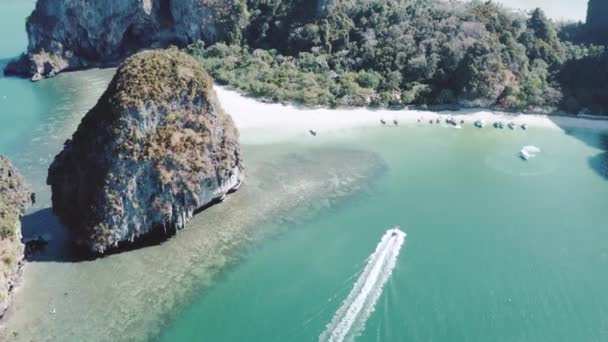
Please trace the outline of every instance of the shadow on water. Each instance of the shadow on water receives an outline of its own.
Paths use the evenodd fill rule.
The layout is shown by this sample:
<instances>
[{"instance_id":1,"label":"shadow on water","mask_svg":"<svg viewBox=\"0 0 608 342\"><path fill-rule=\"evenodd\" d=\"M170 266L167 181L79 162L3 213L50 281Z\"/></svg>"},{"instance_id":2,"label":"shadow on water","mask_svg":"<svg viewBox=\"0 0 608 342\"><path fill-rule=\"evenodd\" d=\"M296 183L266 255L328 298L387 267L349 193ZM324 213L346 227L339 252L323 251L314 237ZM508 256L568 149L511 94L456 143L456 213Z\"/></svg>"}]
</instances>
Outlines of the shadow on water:
<instances>
[{"instance_id":1,"label":"shadow on water","mask_svg":"<svg viewBox=\"0 0 608 342\"><path fill-rule=\"evenodd\" d=\"M9 63L10 62L17 59L20 56L14 56L16 57L4 58L0 58L0 78L3 78L8 76L5 76L4 71L5 68Z\"/></svg>"},{"instance_id":2,"label":"shadow on water","mask_svg":"<svg viewBox=\"0 0 608 342\"><path fill-rule=\"evenodd\" d=\"M94 253L76 244L74 239L68 228L60 222L57 216L55 216L51 208L44 208L22 217L22 231L23 239L26 243L26 260L30 262L75 262L90 261L107 256L159 245L176 235L177 229L167 227L157 226L145 235L132 242L124 242L106 251L103 255ZM196 210L195 215L221 202L223 199L217 199Z\"/></svg>"},{"instance_id":3,"label":"shadow on water","mask_svg":"<svg viewBox=\"0 0 608 342\"><path fill-rule=\"evenodd\" d=\"M67 227L60 223L58 218L53 213L51 208L45 208L26 215L22 217L22 233L24 241L34 241L28 248L33 247L26 255L27 262L74 262L91 261L99 258L147 247L156 246L161 244L176 234L175 230L154 229L146 235L131 243L120 244L102 255L93 253L77 245L74 240ZM45 240L45 244L41 246L35 246L35 241L40 241Z\"/></svg>"},{"instance_id":4,"label":"shadow on water","mask_svg":"<svg viewBox=\"0 0 608 342\"><path fill-rule=\"evenodd\" d=\"M594 148L601 150L601 152L594 156L589 158L588 163L589 167L606 180L608 180L608 133L602 132L603 133L590 134L588 130L568 127L563 125L561 121L552 118L552 121L562 129L567 135L577 139Z\"/></svg>"},{"instance_id":5,"label":"shadow on water","mask_svg":"<svg viewBox=\"0 0 608 342\"><path fill-rule=\"evenodd\" d=\"M26 243L26 260L29 262L75 262L91 260L95 259L95 256L85 253L75 245L67 228L59 222L58 218L53 213L51 208L44 208L26 215L22 217L22 231L23 239ZM40 247L35 245L30 241L38 241L42 238L46 243Z\"/></svg>"}]
</instances>

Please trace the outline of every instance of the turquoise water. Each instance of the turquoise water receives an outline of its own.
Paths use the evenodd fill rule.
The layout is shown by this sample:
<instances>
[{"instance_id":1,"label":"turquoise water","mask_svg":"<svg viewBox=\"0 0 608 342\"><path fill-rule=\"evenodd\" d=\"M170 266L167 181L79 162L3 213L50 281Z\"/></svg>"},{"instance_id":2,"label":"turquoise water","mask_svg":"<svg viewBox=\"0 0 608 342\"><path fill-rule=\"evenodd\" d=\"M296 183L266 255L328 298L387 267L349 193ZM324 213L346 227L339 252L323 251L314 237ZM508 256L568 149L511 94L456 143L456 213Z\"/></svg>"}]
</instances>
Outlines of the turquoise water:
<instances>
[{"instance_id":1,"label":"turquoise water","mask_svg":"<svg viewBox=\"0 0 608 342\"><path fill-rule=\"evenodd\" d=\"M356 341L608 341L608 295L603 288L608 280L608 210L608 139L594 131L535 129L524 132L417 126L393 128L365 128L322 134L316 138L301 136L275 145L244 145L248 176L248 184L225 203L198 215L185 231L165 243L92 261L71 259L64 229L49 212L50 194L45 184L46 169L87 110L94 104L112 75L112 69L65 74L39 83L0 77L0 153L10 156L38 194L39 202L24 218L25 234L46 233L53 238L48 251L28 262L11 313L0 330L1 341L316 341L337 312L385 231L398 223L408 235L394 271ZM15 0L4 0L0 6L0 30L11 33L0 44L0 59L18 54L26 44L20 26L34 3ZM543 151L527 164L516 157L521 146L535 144ZM256 131L244 131L243 141L255 141Z\"/></svg>"},{"instance_id":2,"label":"turquoise water","mask_svg":"<svg viewBox=\"0 0 608 342\"><path fill-rule=\"evenodd\" d=\"M320 212L314 220L291 227L288 232L252 253L207 292L202 293L163 334L163 340L241 341L251 339L269 341L315 341L350 290L356 276L386 229L399 223L409 235L397 266L359 341L605 341L608 337L608 297L603 286L608 280L607 212L608 184L600 169L591 168L588 162L602 152L590 145L600 144L599 137L579 131L585 142L556 131L512 132L418 128L369 129L347 138L339 138L331 144L375 151L387 162L390 170L373 193L330 212ZM520 147L532 142L542 147L541 156L530 163L521 162L516 155Z\"/></svg>"}]
</instances>

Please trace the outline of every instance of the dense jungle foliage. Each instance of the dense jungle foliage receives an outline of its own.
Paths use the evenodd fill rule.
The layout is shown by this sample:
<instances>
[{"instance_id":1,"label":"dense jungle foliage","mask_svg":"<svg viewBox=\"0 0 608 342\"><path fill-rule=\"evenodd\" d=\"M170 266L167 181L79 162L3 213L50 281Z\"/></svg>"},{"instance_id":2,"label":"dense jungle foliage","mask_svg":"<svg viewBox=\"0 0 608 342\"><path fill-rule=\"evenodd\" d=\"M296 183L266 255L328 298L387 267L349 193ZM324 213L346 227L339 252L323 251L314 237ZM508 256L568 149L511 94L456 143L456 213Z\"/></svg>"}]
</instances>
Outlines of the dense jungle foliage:
<instances>
[{"instance_id":1,"label":"dense jungle foliage","mask_svg":"<svg viewBox=\"0 0 608 342\"><path fill-rule=\"evenodd\" d=\"M231 85L249 94L280 102L295 102L311 106L370 105L431 105L454 104L465 106L489 106L503 109L580 112L608 115L608 56L601 38L606 21L593 10L608 12L603 5L590 4L588 24L557 24L548 19L540 8L526 14L511 10L491 1L466 3L458 1L420 0L287 1L269 0L248 0L249 23L244 32L242 42L229 45L221 43L206 47L200 42L189 46L188 51L200 60L218 82Z\"/></svg>"}]
</instances>

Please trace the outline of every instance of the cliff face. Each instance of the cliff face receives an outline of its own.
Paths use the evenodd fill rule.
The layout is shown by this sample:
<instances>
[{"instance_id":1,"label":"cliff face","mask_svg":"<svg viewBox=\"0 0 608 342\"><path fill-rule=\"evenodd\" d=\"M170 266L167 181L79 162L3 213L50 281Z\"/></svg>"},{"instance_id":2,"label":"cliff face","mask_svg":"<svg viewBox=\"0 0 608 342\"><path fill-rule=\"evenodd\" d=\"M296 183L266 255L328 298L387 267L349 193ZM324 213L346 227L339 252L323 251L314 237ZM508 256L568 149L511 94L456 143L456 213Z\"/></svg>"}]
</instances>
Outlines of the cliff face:
<instances>
[{"instance_id":1,"label":"cliff face","mask_svg":"<svg viewBox=\"0 0 608 342\"><path fill-rule=\"evenodd\" d=\"M221 109L212 87L212 80L197 61L185 54L173 49L139 53L127 59L119 68L108 88L95 107L86 114L74 135L65 145L50 167L47 182L52 188L53 210L74 233L78 242L94 252L102 253L121 242L130 241L151 232L167 232L182 228L198 209L223 197L240 186L243 178L243 169L238 141L238 133L229 115Z\"/></svg>"},{"instance_id":2,"label":"cliff face","mask_svg":"<svg viewBox=\"0 0 608 342\"><path fill-rule=\"evenodd\" d=\"M589 0L587 14L587 18L586 25L592 37L595 42L604 44L608 43L608 2L604 0Z\"/></svg>"},{"instance_id":3,"label":"cliff face","mask_svg":"<svg viewBox=\"0 0 608 342\"><path fill-rule=\"evenodd\" d=\"M24 254L24 246L21 240L21 229L20 218L24 211L31 203L31 193L27 187L22 177L6 158L0 155L0 317L2 317L10 304L11 292L17 281L23 264Z\"/></svg>"},{"instance_id":4,"label":"cliff face","mask_svg":"<svg viewBox=\"0 0 608 342\"><path fill-rule=\"evenodd\" d=\"M19 75L31 77L35 80L45 77L50 77L63 70L84 68L94 66L107 66L116 65L127 56L143 48L152 47L164 47L172 44L182 46L200 40L210 43L219 40L239 40L241 28L246 24L247 12L244 0L108 0L104 1L90 0L38 0L35 9L27 21L26 25L29 41L27 53L18 60L8 65L5 72L10 75Z\"/></svg>"}]
</instances>

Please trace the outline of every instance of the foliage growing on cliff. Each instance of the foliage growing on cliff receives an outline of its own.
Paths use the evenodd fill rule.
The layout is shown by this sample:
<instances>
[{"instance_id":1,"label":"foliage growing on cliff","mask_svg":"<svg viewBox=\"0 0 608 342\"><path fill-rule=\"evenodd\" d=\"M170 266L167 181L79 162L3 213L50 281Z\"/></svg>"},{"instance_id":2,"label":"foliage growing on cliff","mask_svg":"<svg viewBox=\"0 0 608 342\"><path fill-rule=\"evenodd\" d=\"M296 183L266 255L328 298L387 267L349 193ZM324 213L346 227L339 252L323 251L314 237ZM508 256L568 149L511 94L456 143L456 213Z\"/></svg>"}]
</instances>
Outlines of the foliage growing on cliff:
<instances>
[{"instance_id":1,"label":"foliage growing on cliff","mask_svg":"<svg viewBox=\"0 0 608 342\"><path fill-rule=\"evenodd\" d=\"M159 227L181 229L194 211L211 200L213 195L207 184L215 184L219 187L234 174L241 171L238 133L229 116L221 110L211 86L212 80L200 63L189 55L173 49L142 52L134 55L121 64L106 91L95 106L86 114L77 130L51 165L47 181L53 192L53 209L63 222L71 228L79 241L99 253L121 241L136 238Z\"/></svg>"},{"instance_id":2,"label":"foliage growing on cliff","mask_svg":"<svg viewBox=\"0 0 608 342\"><path fill-rule=\"evenodd\" d=\"M591 104L570 92L566 95L571 106L566 107L562 90L565 77L557 77L567 61L572 62L596 54L597 48L561 41L557 26L538 9L525 16L510 11L493 2L474 2L411 0L364 0L342 2L326 15L320 16L307 6L301 12L294 12L297 2L249 1L251 17L244 46L218 44L205 49L202 44L194 44L187 50L200 59L216 80L236 87L250 94L281 102L296 102L308 105L326 105L459 104L473 106L494 106L507 109L526 109L531 107L592 109L594 113L608 113L608 108Z\"/></svg>"},{"instance_id":3,"label":"foliage growing on cliff","mask_svg":"<svg viewBox=\"0 0 608 342\"><path fill-rule=\"evenodd\" d=\"M13 239L17 234L16 228L20 227L19 220L25 208L30 202L30 193L26 186L23 178L5 157L0 156L0 240L5 239Z\"/></svg>"}]
</instances>

